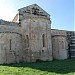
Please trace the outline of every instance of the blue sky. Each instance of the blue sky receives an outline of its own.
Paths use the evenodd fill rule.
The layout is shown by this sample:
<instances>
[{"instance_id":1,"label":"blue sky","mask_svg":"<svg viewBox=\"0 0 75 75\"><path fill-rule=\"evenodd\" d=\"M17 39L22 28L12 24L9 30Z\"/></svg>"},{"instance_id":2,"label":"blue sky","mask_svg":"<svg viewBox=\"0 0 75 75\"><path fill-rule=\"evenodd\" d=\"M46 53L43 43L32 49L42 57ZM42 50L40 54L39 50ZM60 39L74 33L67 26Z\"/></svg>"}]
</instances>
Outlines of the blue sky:
<instances>
[{"instance_id":1,"label":"blue sky","mask_svg":"<svg viewBox=\"0 0 75 75\"><path fill-rule=\"evenodd\" d=\"M51 15L51 20L52 22L51 27L55 29L70 30L75 30L75 25L74 21L75 15L74 16L75 7L74 2L75 4L75 0L0 0L0 18L8 21L12 21L13 18L17 12L18 9L35 3L37 4L47 12Z\"/></svg>"}]
</instances>

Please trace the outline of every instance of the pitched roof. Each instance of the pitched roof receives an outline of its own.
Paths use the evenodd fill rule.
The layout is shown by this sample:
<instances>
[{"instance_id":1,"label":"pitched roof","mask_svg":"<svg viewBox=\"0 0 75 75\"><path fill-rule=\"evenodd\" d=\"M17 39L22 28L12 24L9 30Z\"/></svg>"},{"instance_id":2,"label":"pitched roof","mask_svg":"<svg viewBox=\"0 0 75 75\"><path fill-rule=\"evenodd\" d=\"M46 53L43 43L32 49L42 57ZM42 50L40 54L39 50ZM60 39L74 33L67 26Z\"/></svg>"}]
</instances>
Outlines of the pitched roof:
<instances>
[{"instance_id":1,"label":"pitched roof","mask_svg":"<svg viewBox=\"0 0 75 75\"><path fill-rule=\"evenodd\" d=\"M35 8L36 9L41 10L39 11L44 12L42 13L48 16L50 16L48 13L39 6L37 4L33 4L19 9L17 10L19 11L23 11L29 9L27 10Z\"/></svg>"}]
</instances>

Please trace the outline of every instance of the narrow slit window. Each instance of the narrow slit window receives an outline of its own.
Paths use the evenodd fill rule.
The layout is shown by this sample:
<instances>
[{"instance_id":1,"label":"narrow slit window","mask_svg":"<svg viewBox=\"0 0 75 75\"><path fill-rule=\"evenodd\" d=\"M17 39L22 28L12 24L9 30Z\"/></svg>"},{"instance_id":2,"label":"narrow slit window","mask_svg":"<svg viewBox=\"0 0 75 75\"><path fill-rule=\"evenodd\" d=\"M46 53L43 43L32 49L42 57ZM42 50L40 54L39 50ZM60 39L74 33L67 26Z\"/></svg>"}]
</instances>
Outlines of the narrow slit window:
<instances>
[{"instance_id":1,"label":"narrow slit window","mask_svg":"<svg viewBox=\"0 0 75 75\"><path fill-rule=\"evenodd\" d=\"M64 41L61 42L62 48L63 50L64 48Z\"/></svg>"},{"instance_id":2,"label":"narrow slit window","mask_svg":"<svg viewBox=\"0 0 75 75\"><path fill-rule=\"evenodd\" d=\"M10 40L10 51L11 49L11 38Z\"/></svg>"},{"instance_id":3,"label":"narrow slit window","mask_svg":"<svg viewBox=\"0 0 75 75\"><path fill-rule=\"evenodd\" d=\"M45 35L44 34L42 35L43 47L45 47Z\"/></svg>"},{"instance_id":4,"label":"narrow slit window","mask_svg":"<svg viewBox=\"0 0 75 75\"><path fill-rule=\"evenodd\" d=\"M27 47L29 47L29 39L28 35L26 35L26 39L27 43L26 41Z\"/></svg>"}]
</instances>

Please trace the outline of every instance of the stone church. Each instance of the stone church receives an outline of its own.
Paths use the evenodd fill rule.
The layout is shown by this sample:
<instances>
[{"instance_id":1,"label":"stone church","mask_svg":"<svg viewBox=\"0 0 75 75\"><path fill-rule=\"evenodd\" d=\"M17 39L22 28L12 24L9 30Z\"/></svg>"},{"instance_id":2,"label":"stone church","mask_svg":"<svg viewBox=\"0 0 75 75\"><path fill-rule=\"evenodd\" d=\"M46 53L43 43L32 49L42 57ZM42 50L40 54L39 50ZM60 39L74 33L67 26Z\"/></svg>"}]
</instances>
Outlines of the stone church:
<instances>
[{"instance_id":1,"label":"stone church","mask_svg":"<svg viewBox=\"0 0 75 75\"><path fill-rule=\"evenodd\" d=\"M75 31L59 30L55 29L51 29L51 24L50 15L40 7L36 4L32 4L32 5L19 9L18 12L12 21L12 22L5 21L1 19L0 22L0 64L8 64L12 63L27 62L35 62L39 60L46 61L52 61L53 59L57 59L59 60L64 59L71 58L75 57Z\"/></svg>"}]
</instances>

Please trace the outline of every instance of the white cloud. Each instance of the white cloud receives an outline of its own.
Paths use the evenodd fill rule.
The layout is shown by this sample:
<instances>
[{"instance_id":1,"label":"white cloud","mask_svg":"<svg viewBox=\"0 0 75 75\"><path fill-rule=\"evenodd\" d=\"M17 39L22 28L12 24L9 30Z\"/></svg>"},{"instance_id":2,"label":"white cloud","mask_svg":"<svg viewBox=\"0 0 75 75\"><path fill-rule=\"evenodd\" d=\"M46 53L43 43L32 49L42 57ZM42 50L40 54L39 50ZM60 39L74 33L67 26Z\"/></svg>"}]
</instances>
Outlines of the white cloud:
<instances>
[{"instance_id":1,"label":"white cloud","mask_svg":"<svg viewBox=\"0 0 75 75\"><path fill-rule=\"evenodd\" d=\"M12 9L7 8L0 0L0 19L7 20L8 21L12 21L13 17L14 19L15 14Z\"/></svg>"}]
</instances>

